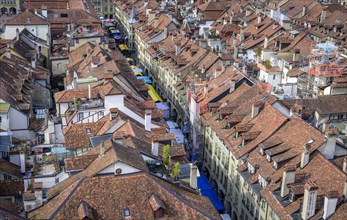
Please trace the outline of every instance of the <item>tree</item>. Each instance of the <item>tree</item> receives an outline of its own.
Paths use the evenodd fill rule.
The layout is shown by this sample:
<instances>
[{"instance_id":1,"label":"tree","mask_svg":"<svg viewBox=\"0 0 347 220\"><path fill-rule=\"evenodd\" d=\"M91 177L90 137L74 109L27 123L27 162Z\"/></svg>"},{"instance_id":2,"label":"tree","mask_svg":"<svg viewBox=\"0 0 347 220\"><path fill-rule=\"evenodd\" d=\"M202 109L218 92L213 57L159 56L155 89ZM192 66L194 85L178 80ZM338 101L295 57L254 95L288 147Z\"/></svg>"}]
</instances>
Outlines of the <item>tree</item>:
<instances>
[{"instance_id":1,"label":"tree","mask_svg":"<svg viewBox=\"0 0 347 220\"><path fill-rule=\"evenodd\" d=\"M163 164L167 166L168 164L169 166L169 159L170 147L169 145L165 145L163 148L163 156L162 154L163 160Z\"/></svg>"},{"instance_id":2,"label":"tree","mask_svg":"<svg viewBox=\"0 0 347 220\"><path fill-rule=\"evenodd\" d=\"M257 49L257 54L256 52L257 57L261 57L262 52L262 48L260 47L258 48Z\"/></svg>"},{"instance_id":3,"label":"tree","mask_svg":"<svg viewBox=\"0 0 347 220\"><path fill-rule=\"evenodd\" d=\"M175 180L176 180L179 174L180 170L180 166L179 162L176 162L171 173L171 177Z\"/></svg>"},{"instance_id":4,"label":"tree","mask_svg":"<svg viewBox=\"0 0 347 220\"><path fill-rule=\"evenodd\" d=\"M270 69L271 67L271 61L270 60L266 60L265 63L265 67L266 69Z\"/></svg>"}]
</instances>

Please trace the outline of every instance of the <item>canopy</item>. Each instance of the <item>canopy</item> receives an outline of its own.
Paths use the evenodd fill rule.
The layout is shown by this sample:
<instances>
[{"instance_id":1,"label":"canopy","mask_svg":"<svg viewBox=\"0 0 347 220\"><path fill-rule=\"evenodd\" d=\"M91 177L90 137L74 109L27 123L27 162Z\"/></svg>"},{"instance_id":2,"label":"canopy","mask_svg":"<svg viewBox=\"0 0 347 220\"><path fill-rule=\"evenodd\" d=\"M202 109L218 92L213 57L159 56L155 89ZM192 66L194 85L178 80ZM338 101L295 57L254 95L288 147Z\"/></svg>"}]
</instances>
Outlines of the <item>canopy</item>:
<instances>
[{"instance_id":1,"label":"canopy","mask_svg":"<svg viewBox=\"0 0 347 220\"><path fill-rule=\"evenodd\" d=\"M138 72L142 73L143 72L142 69L138 68L134 68L133 70L132 68L133 72Z\"/></svg>"},{"instance_id":2,"label":"canopy","mask_svg":"<svg viewBox=\"0 0 347 220\"><path fill-rule=\"evenodd\" d=\"M127 58L125 59L129 62L134 61L132 58Z\"/></svg>"},{"instance_id":3,"label":"canopy","mask_svg":"<svg viewBox=\"0 0 347 220\"><path fill-rule=\"evenodd\" d=\"M128 46L124 44L120 44L119 46L120 50L125 51L123 50L128 50Z\"/></svg>"},{"instance_id":4,"label":"canopy","mask_svg":"<svg viewBox=\"0 0 347 220\"><path fill-rule=\"evenodd\" d=\"M142 76L142 73L140 72L135 72L133 73L137 76Z\"/></svg>"},{"instance_id":5,"label":"canopy","mask_svg":"<svg viewBox=\"0 0 347 220\"><path fill-rule=\"evenodd\" d=\"M131 65L130 67L133 69L138 68L136 65Z\"/></svg>"},{"instance_id":6,"label":"canopy","mask_svg":"<svg viewBox=\"0 0 347 220\"><path fill-rule=\"evenodd\" d=\"M148 85L149 91L148 89L148 93L152 99L153 100L156 102L162 102L162 100L155 90L152 85Z\"/></svg>"},{"instance_id":7,"label":"canopy","mask_svg":"<svg viewBox=\"0 0 347 220\"><path fill-rule=\"evenodd\" d=\"M204 172L200 172L200 177L198 177L198 179L197 183L202 195L208 197L218 212L223 212L224 210L224 206L220 200L216 192L211 185L208 180L203 173Z\"/></svg>"}]
</instances>

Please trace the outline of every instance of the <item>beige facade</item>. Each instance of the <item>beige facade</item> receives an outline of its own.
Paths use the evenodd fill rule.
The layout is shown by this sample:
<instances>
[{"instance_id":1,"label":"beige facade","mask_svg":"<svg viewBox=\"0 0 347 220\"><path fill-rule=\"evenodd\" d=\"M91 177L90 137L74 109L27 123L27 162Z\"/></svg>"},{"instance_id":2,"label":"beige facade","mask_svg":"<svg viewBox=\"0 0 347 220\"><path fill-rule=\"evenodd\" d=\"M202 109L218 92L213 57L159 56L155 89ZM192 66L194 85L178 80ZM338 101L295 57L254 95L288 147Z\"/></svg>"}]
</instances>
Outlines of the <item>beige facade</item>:
<instances>
[{"instance_id":1,"label":"beige facade","mask_svg":"<svg viewBox=\"0 0 347 220\"><path fill-rule=\"evenodd\" d=\"M6 14L10 15L17 14L20 10L20 0L0 0L0 6L1 14Z\"/></svg>"},{"instance_id":2,"label":"beige facade","mask_svg":"<svg viewBox=\"0 0 347 220\"><path fill-rule=\"evenodd\" d=\"M94 6L95 10L99 16L104 18L107 19L113 19L114 17L114 11L115 6L113 0L91 0L91 1Z\"/></svg>"}]
</instances>

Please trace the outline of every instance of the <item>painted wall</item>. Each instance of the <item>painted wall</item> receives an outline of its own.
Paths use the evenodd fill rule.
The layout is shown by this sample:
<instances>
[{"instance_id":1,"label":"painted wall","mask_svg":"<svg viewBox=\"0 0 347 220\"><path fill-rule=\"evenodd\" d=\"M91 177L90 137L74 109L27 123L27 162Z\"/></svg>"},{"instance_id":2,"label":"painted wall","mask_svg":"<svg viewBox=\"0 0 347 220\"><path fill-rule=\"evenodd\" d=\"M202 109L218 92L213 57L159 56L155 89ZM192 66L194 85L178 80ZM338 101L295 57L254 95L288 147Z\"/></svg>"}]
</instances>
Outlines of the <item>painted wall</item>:
<instances>
[{"instance_id":1,"label":"painted wall","mask_svg":"<svg viewBox=\"0 0 347 220\"><path fill-rule=\"evenodd\" d=\"M49 25L15 25L17 26L10 25L6 25L4 29L3 38L6 39L14 39L16 36L16 31L18 27L20 33L24 28L25 28L34 35L42 39L47 41L50 31Z\"/></svg>"}]
</instances>

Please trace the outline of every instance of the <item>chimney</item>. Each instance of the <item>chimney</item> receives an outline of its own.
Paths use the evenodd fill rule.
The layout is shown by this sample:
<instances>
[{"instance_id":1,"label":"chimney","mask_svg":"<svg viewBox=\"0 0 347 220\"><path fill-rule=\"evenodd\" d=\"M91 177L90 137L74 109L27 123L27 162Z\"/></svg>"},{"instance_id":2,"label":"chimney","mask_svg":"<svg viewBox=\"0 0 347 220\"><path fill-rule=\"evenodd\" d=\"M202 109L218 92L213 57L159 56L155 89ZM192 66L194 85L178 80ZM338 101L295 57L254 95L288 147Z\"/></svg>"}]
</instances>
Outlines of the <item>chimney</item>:
<instances>
[{"instance_id":1,"label":"chimney","mask_svg":"<svg viewBox=\"0 0 347 220\"><path fill-rule=\"evenodd\" d=\"M288 187L287 185L295 182L295 175L296 165L288 165L283 172L282 182L281 189L281 197L284 197L288 195L289 191Z\"/></svg>"},{"instance_id":2,"label":"chimney","mask_svg":"<svg viewBox=\"0 0 347 220\"><path fill-rule=\"evenodd\" d=\"M251 10L247 8L246 10L246 14L244 15L249 16L251 14Z\"/></svg>"},{"instance_id":3,"label":"chimney","mask_svg":"<svg viewBox=\"0 0 347 220\"><path fill-rule=\"evenodd\" d=\"M47 18L48 16L47 10L47 6L42 6L41 10L42 8L42 15Z\"/></svg>"},{"instance_id":4,"label":"chimney","mask_svg":"<svg viewBox=\"0 0 347 220\"><path fill-rule=\"evenodd\" d=\"M215 70L215 75L214 73L215 77L216 79L222 72L223 67L221 66L217 66Z\"/></svg>"},{"instance_id":5,"label":"chimney","mask_svg":"<svg viewBox=\"0 0 347 220\"><path fill-rule=\"evenodd\" d=\"M347 178L346 176L344 183L344 187L343 191L344 199L345 203L347 200Z\"/></svg>"},{"instance_id":6,"label":"chimney","mask_svg":"<svg viewBox=\"0 0 347 220\"><path fill-rule=\"evenodd\" d=\"M155 12L153 11L149 11L148 16L148 22L150 22L154 20L155 18Z\"/></svg>"},{"instance_id":7,"label":"chimney","mask_svg":"<svg viewBox=\"0 0 347 220\"><path fill-rule=\"evenodd\" d=\"M260 13L258 16L258 21L257 19L258 23L258 24L262 22L262 18Z\"/></svg>"},{"instance_id":8,"label":"chimney","mask_svg":"<svg viewBox=\"0 0 347 220\"><path fill-rule=\"evenodd\" d=\"M245 37L244 35L244 31L241 27L240 32L240 40L241 42L244 41Z\"/></svg>"},{"instance_id":9,"label":"chimney","mask_svg":"<svg viewBox=\"0 0 347 220\"><path fill-rule=\"evenodd\" d=\"M9 47L7 48L6 49L5 55L6 57L7 58L11 60L11 50Z\"/></svg>"},{"instance_id":10,"label":"chimney","mask_svg":"<svg viewBox=\"0 0 347 220\"><path fill-rule=\"evenodd\" d=\"M299 57L300 49L294 49L293 52L293 61L299 61Z\"/></svg>"},{"instance_id":11,"label":"chimney","mask_svg":"<svg viewBox=\"0 0 347 220\"><path fill-rule=\"evenodd\" d=\"M20 156L19 154L20 158L20 169L22 174L26 172L25 161L25 153L24 152L20 152Z\"/></svg>"},{"instance_id":12,"label":"chimney","mask_svg":"<svg viewBox=\"0 0 347 220\"><path fill-rule=\"evenodd\" d=\"M343 165L342 170L344 173L347 173L347 157L345 157L343 161Z\"/></svg>"},{"instance_id":13,"label":"chimney","mask_svg":"<svg viewBox=\"0 0 347 220\"><path fill-rule=\"evenodd\" d=\"M38 14L37 9L34 9L35 15L37 15Z\"/></svg>"},{"instance_id":14,"label":"chimney","mask_svg":"<svg viewBox=\"0 0 347 220\"><path fill-rule=\"evenodd\" d=\"M201 73L205 73L205 66L203 65L201 69Z\"/></svg>"},{"instance_id":15,"label":"chimney","mask_svg":"<svg viewBox=\"0 0 347 220\"><path fill-rule=\"evenodd\" d=\"M36 57L32 57L31 60L31 66L32 68L36 68Z\"/></svg>"},{"instance_id":16,"label":"chimney","mask_svg":"<svg viewBox=\"0 0 347 220\"><path fill-rule=\"evenodd\" d=\"M190 187L194 189L197 189L197 170L198 170L196 165L191 163L190 166Z\"/></svg>"},{"instance_id":17,"label":"chimney","mask_svg":"<svg viewBox=\"0 0 347 220\"><path fill-rule=\"evenodd\" d=\"M303 151L301 157L300 167L303 168L308 164L309 160L310 152L309 154L309 149L308 149L310 145L311 144L307 143L304 146Z\"/></svg>"},{"instance_id":18,"label":"chimney","mask_svg":"<svg viewBox=\"0 0 347 220\"><path fill-rule=\"evenodd\" d=\"M88 84L88 99L91 99L91 95L92 97L91 92L91 86L92 85Z\"/></svg>"},{"instance_id":19,"label":"chimney","mask_svg":"<svg viewBox=\"0 0 347 220\"><path fill-rule=\"evenodd\" d=\"M175 46L175 51L177 57L181 52L181 47L180 43L177 43Z\"/></svg>"},{"instance_id":20,"label":"chimney","mask_svg":"<svg viewBox=\"0 0 347 220\"><path fill-rule=\"evenodd\" d=\"M159 24L158 18L155 18L154 21L154 28L158 28L158 22Z\"/></svg>"},{"instance_id":21,"label":"chimney","mask_svg":"<svg viewBox=\"0 0 347 220\"><path fill-rule=\"evenodd\" d=\"M233 56L234 60L236 60L238 56L238 49L234 44L233 49Z\"/></svg>"},{"instance_id":22,"label":"chimney","mask_svg":"<svg viewBox=\"0 0 347 220\"><path fill-rule=\"evenodd\" d=\"M306 6L304 4L302 11L302 17L306 15Z\"/></svg>"},{"instance_id":23,"label":"chimney","mask_svg":"<svg viewBox=\"0 0 347 220\"><path fill-rule=\"evenodd\" d=\"M19 29L17 27L16 32L16 41L20 40L19 39Z\"/></svg>"},{"instance_id":24,"label":"chimney","mask_svg":"<svg viewBox=\"0 0 347 220\"><path fill-rule=\"evenodd\" d=\"M105 153L105 148L104 141L101 142L100 151L100 157L103 157Z\"/></svg>"},{"instance_id":25,"label":"chimney","mask_svg":"<svg viewBox=\"0 0 347 220\"><path fill-rule=\"evenodd\" d=\"M315 213L316 204L317 194L317 185L313 182L309 181L305 184L304 197L302 207L302 211L301 216L303 220L307 220L312 217Z\"/></svg>"},{"instance_id":26,"label":"chimney","mask_svg":"<svg viewBox=\"0 0 347 220\"><path fill-rule=\"evenodd\" d=\"M168 30L166 26L165 26L163 30L163 39L166 39L168 36Z\"/></svg>"},{"instance_id":27,"label":"chimney","mask_svg":"<svg viewBox=\"0 0 347 220\"><path fill-rule=\"evenodd\" d=\"M158 156L159 150L159 144L158 137L157 135L153 135L152 138L152 144L151 151L154 156Z\"/></svg>"},{"instance_id":28,"label":"chimney","mask_svg":"<svg viewBox=\"0 0 347 220\"><path fill-rule=\"evenodd\" d=\"M242 69L242 73L245 75L247 75L247 66L245 65L243 65Z\"/></svg>"},{"instance_id":29,"label":"chimney","mask_svg":"<svg viewBox=\"0 0 347 220\"><path fill-rule=\"evenodd\" d=\"M145 130L147 131L151 131L151 123L152 125L151 120L151 116L152 110L150 109L146 109L145 112Z\"/></svg>"},{"instance_id":30,"label":"chimney","mask_svg":"<svg viewBox=\"0 0 347 220\"><path fill-rule=\"evenodd\" d=\"M43 197L42 186L43 185L42 182L37 182L33 183L34 192L36 200L35 202L36 202L35 206L37 207L42 205L43 201Z\"/></svg>"},{"instance_id":31,"label":"chimney","mask_svg":"<svg viewBox=\"0 0 347 220\"><path fill-rule=\"evenodd\" d=\"M324 22L326 19L326 8L323 8L322 12L321 13L320 19L320 23Z\"/></svg>"},{"instance_id":32,"label":"chimney","mask_svg":"<svg viewBox=\"0 0 347 220\"><path fill-rule=\"evenodd\" d=\"M324 154L326 158L327 159L329 160L334 158L335 155L336 141L338 133L337 130L329 129L325 134L326 140L327 140L325 144Z\"/></svg>"},{"instance_id":33,"label":"chimney","mask_svg":"<svg viewBox=\"0 0 347 220\"><path fill-rule=\"evenodd\" d=\"M111 121L117 117L118 115L118 108L110 108L110 119Z\"/></svg>"},{"instance_id":34,"label":"chimney","mask_svg":"<svg viewBox=\"0 0 347 220\"><path fill-rule=\"evenodd\" d=\"M230 84L229 93L233 93L231 92L235 91L235 81L234 80L230 80Z\"/></svg>"},{"instance_id":35,"label":"chimney","mask_svg":"<svg viewBox=\"0 0 347 220\"><path fill-rule=\"evenodd\" d=\"M327 219L335 212L338 199L338 192L336 191L331 191L325 194L324 202L323 219Z\"/></svg>"},{"instance_id":36,"label":"chimney","mask_svg":"<svg viewBox=\"0 0 347 220\"><path fill-rule=\"evenodd\" d=\"M267 35L266 35L264 40L264 44L263 48L266 49L268 46L268 42L269 40Z\"/></svg>"},{"instance_id":37,"label":"chimney","mask_svg":"<svg viewBox=\"0 0 347 220\"><path fill-rule=\"evenodd\" d=\"M251 118L253 119L259 114L261 105L261 102L257 103L259 102L257 102L252 105L251 114Z\"/></svg>"},{"instance_id":38,"label":"chimney","mask_svg":"<svg viewBox=\"0 0 347 220\"><path fill-rule=\"evenodd\" d=\"M205 84L204 87L204 94L206 95L208 92L208 84Z\"/></svg>"},{"instance_id":39,"label":"chimney","mask_svg":"<svg viewBox=\"0 0 347 220\"><path fill-rule=\"evenodd\" d=\"M230 19L230 24L234 23L233 22L233 16L231 14Z\"/></svg>"},{"instance_id":40,"label":"chimney","mask_svg":"<svg viewBox=\"0 0 347 220\"><path fill-rule=\"evenodd\" d=\"M74 89L78 89L78 86L77 79L78 78L74 77L72 82L72 86Z\"/></svg>"}]
</instances>

